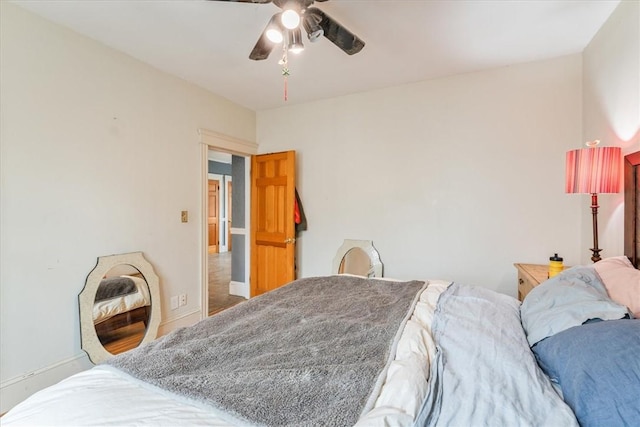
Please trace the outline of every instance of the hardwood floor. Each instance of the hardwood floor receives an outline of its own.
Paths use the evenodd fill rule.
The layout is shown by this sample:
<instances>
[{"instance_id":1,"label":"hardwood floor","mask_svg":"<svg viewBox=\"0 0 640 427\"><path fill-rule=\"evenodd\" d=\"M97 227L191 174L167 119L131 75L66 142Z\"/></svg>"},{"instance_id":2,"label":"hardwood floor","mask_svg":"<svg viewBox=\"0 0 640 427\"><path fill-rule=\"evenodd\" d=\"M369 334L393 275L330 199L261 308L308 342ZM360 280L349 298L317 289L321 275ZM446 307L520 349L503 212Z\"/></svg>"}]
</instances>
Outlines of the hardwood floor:
<instances>
[{"instance_id":1,"label":"hardwood floor","mask_svg":"<svg viewBox=\"0 0 640 427\"><path fill-rule=\"evenodd\" d=\"M231 252L224 252L222 253L211 253L208 255L209 279L209 316L210 316L245 300L245 298L232 295L229 295L228 291L231 278Z\"/></svg>"},{"instance_id":2,"label":"hardwood floor","mask_svg":"<svg viewBox=\"0 0 640 427\"><path fill-rule=\"evenodd\" d=\"M144 337L146 330L146 328L143 322L138 322L122 327L109 331L106 333L99 334L99 339L107 351L112 354L118 354L131 349L137 347Z\"/></svg>"}]
</instances>

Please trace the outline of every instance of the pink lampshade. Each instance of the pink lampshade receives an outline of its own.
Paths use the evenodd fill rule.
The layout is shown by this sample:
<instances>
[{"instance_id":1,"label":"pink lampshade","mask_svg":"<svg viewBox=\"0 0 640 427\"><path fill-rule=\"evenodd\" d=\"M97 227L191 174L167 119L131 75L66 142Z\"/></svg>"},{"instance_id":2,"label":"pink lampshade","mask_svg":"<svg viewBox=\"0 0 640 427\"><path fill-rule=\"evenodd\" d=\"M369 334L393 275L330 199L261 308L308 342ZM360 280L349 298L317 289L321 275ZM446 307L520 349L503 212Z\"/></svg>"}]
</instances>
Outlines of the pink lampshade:
<instances>
[{"instance_id":1,"label":"pink lampshade","mask_svg":"<svg viewBox=\"0 0 640 427\"><path fill-rule=\"evenodd\" d=\"M569 151L566 155L566 178L565 193L587 193L591 194L606 193L618 193L621 189L621 182L623 167L621 151L621 147L592 147Z\"/></svg>"}]
</instances>

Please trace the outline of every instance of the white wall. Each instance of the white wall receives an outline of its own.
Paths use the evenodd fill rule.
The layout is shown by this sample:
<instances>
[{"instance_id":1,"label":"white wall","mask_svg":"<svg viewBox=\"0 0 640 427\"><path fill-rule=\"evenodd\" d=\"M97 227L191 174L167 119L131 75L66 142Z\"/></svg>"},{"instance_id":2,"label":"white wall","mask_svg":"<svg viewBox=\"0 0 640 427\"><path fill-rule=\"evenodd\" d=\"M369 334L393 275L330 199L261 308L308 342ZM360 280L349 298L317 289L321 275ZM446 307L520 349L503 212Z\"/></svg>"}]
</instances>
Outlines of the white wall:
<instances>
[{"instance_id":1,"label":"white wall","mask_svg":"<svg viewBox=\"0 0 640 427\"><path fill-rule=\"evenodd\" d=\"M452 77L258 113L257 126L254 113L1 1L0 84L1 245L0 250L1 413L13 404L15 399L89 365L80 349L76 298L99 255L142 250L157 268L166 303L171 295L187 292L190 296L187 307L173 312L163 305L165 326L200 310L200 151L196 129L205 128L246 140L254 141L257 128L261 152L295 149L298 153L298 185L310 227L299 240L301 275L327 274L343 238L372 239L381 253L386 275L402 278L449 278L516 295L515 261L545 263L553 251L564 255L566 264L586 263L591 236L586 198L563 194L564 152L596 137L631 152L639 149L638 144L638 2L624 1L583 54L568 57ZM622 253L622 221L604 205L601 214L601 238L606 256ZM190 210L190 223L180 224L180 210Z\"/></svg>"},{"instance_id":2,"label":"white wall","mask_svg":"<svg viewBox=\"0 0 640 427\"><path fill-rule=\"evenodd\" d=\"M201 179L201 150L197 128L205 128L248 141L255 141L255 113L179 79L160 72L140 62L2 1L1 6L1 135L1 204L0 299L2 412L35 389L90 365L80 348L77 296L98 256L142 250L161 278L163 319L165 330L185 316L198 317L200 309ZM169 296L187 292L189 304L175 311L169 311ZM180 210L189 210L190 223L180 223Z\"/></svg>"},{"instance_id":3,"label":"white wall","mask_svg":"<svg viewBox=\"0 0 640 427\"><path fill-rule=\"evenodd\" d=\"M555 251L564 256L566 264L576 264L580 257L579 200L564 194L564 152L582 143L581 54L567 57L439 79L296 106L258 112L257 136L261 153L295 148L298 156L298 186L310 228L299 238L301 276L329 273L333 256L345 238L372 239L384 262L386 276L402 278L447 279L483 286L516 296L516 262L547 263Z\"/></svg>"},{"instance_id":4,"label":"white wall","mask_svg":"<svg viewBox=\"0 0 640 427\"><path fill-rule=\"evenodd\" d=\"M640 150L640 1L624 0L616 9L585 50L583 56L583 142L600 138L602 146L621 146L624 155ZM623 230L624 212L624 193L600 195L598 220L599 230L599 247L604 248L601 257L623 255L624 251ZM590 257L593 239L590 195L576 196L581 198L582 231L581 236L582 260L586 263ZM582 148L578 145L572 148Z\"/></svg>"}]
</instances>

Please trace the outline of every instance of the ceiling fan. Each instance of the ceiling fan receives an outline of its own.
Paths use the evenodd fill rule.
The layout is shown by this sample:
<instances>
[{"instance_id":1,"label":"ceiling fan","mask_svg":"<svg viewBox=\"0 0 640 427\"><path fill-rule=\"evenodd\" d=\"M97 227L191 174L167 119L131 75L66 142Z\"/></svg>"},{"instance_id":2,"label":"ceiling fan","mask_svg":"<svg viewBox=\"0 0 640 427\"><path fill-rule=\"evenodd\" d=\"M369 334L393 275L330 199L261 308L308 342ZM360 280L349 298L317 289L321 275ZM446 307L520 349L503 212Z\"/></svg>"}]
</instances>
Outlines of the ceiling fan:
<instances>
[{"instance_id":1,"label":"ceiling fan","mask_svg":"<svg viewBox=\"0 0 640 427\"><path fill-rule=\"evenodd\" d=\"M301 25L307 34L308 40L315 43L322 35L350 56L357 53L364 47L365 43L358 37L321 10L312 6L315 1L323 2L328 0L209 0L213 1L229 1L245 3L256 3L261 4L272 3L284 10L273 15L248 57L253 60L263 60L267 58L277 44L284 43L284 49L297 54L305 48L302 43L301 30Z\"/></svg>"}]
</instances>

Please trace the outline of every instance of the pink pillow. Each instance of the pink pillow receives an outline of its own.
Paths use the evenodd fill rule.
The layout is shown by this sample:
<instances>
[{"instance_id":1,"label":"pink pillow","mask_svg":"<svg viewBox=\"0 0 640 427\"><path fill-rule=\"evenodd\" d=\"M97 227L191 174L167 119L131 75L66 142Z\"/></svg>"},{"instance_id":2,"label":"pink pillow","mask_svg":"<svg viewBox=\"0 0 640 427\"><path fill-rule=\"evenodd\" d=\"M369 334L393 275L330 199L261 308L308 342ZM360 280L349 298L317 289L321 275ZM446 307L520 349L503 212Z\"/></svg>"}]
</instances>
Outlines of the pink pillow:
<instances>
[{"instance_id":1,"label":"pink pillow","mask_svg":"<svg viewBox=\"0 0 640 427\"><path fill-rule=\"evenodd\" d=\"M629 260L626 256L612 257L606 258L594 264L594 268L602 280L610 298L614 301L629 308L635 318L640 318L640 270L635 269Z\"/></svg>"}]
</instances>

